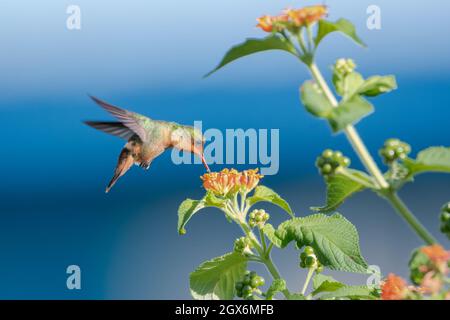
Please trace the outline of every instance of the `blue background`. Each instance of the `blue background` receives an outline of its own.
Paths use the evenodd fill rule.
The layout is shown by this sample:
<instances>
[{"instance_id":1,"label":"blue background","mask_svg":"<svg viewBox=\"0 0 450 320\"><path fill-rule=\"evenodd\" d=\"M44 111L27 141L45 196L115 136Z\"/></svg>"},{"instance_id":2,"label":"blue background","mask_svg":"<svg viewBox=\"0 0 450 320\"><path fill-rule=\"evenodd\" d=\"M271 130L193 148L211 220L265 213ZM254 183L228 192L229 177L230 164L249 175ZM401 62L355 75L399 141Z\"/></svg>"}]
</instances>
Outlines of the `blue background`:
<instances>
[{"instance_id":1,"label":"blue background","mask_svg":"<svg viewBox=\"0 0 450 320\"><path fill-rule=\"evenodd\" d=\"M66 298L70 299L151 298L189 298L188 274L201 262L229 251L240 231L214 210L206 211L192 220L184 237L176 233L177 206L185 197L200 198L202 193L199 177L203 172L202 166L176 166L171 163L169 152L156 160L148 173L134 167L107 196L103 190L112 173L123 142L82 125L83 119L109 119L107 115L88 99L87 93L155 118L190 124L201 119L205 128L280 128L280 170L278 175L266 177L263 182L276 190L289 201L298 215L308 215L308 207L324 203L324 185L313 165L316 156L326 147L342 150L353 158L356 168L360 166L343 135L331 136L329 128L306 113L298 101L298 88L308 75L296 59L281 52L259 54L237 62L204 81L201 76L214 67L227 49L247 37L264 35L255 28L255 18L265 13L275 14L285 7L315 3L310 1L154 1L7 1L2 1L0 13L0 111L3 135L0 181L0 298ZM377 112L360 123L358 129L374 155L385 139L394 136L410 142L415 152L429 145L450 145L450 79L449 2L434 0L424 2L329 0L330 20L344 16L354 22L369 48L362 49L338 35L328 38L319 51L318 63L325 72L338 57L353 57L364 75L393 73L398 76L399 90L374 100ZM362 192L350 200L339 210L354 223L360 232L362 251L369 263L379 265L383 273L394 272L406 276L410 251L421 243L386 203L369 192ZM450 177L443 175L423 175L402 191L402 196L422 221L442 242L448 241L438 234L438 212L441 205L450 199ZM282 273L297 291L305 276L297 267L297 253L292 248L273 254ZM74 3L81 7L82 30L69 32L66 27L66 7ZM66 266L78 264L82 271L82 290L69 291L66 287ZM381 7L383 29L371 31L366 28L366 9L372 3ZM365 276L333 272L337 278L356 284L365 282ZM275 224L285 218L285 213L268 206Z\"/></svg>"}]
</instances>

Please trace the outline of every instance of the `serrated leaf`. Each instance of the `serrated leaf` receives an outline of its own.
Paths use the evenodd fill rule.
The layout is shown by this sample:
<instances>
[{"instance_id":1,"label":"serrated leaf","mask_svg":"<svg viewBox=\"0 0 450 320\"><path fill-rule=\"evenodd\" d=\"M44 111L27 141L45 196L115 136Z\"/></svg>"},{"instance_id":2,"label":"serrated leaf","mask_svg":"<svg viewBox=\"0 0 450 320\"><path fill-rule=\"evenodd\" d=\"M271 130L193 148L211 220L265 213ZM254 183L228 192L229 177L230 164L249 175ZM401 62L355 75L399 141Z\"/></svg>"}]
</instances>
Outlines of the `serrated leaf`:
<instances>
[{"instance_id":1,"label":"serrated leaf","mask_svg":"<svg viewBox=\"0 0 450 320\"><path fill-rule=\"evenodd\" d=\"M308 112L315 116L322 118L326 118L332 113L333 107L323 92L315 82L307 81L300 89L300 95L302 104L303 104Z\"/></svg>"},{"instance_id":2,"label":"serrated leaf","mask_svg":"<svg viewBox=\"0 0 450 320\"><path fill-rule=\"evenodd\" d=\"M326 276L321 274L316 274L313 279L313 291L311 294L314 296L320 293L325 292L331 292L341 288L345 286L346 285L336 280L330 276Z\"/></svg>"},{"instance_id":3,"label":"serrated leaf","mask_svg":"<svg viewBox=\"0 0 450 320\"><path fill-rule=\"evenodd\" d=\"M248 204L251 206L259 202L269 202L273 204L278 206L288 213L290 216L294 216L293 212L288 203L275 192L271 189L267 187L261 185L256 187L253 195L247 199Z\"/></svg>"},{"instance_id":4,"label":"serrated leaf","mask_svg":"<svg viewBox=\"0 0 450 320\"><path fill-rule=\"evenodd\" d=\"M281 240L276 236L275 231L276 231L272 225L268 223L266 223L263 228L262 230L264 234L276 247L280 248L281 246Z\"/></svg>"},{"instance_id":5,"label":"serrated leaf","mask_svg":"<svg viewBox=\"0 0 450 320\"><path fill-rule=\"evenodd\" d=\"M324 213L328 213L333 211L341 205L344 201L355 193L363 190L367 187L357 182L356 182L348 177L341 174L337 174L330 177L326 180L327 188L327 196L326 205L322 207L312 207L311 210ZM362 179L367 179L364 174L359 172L355 170L351 170L352 174L356 175Z\"/></svg>"},{"instance_id":6,"label":"serrated leaf","mask_svg":"<svg viewBox=\"0 0 450 320\"><path fill-rule=\"evenodd\" d=\"M336 214L329 216L322 214L315 214L302 218L294 218L283 223L279 226L276 232L276 236L281 240L281 247L287 246L290 242L295 241L298 247L309 245L313 247L317 257L322 264L330 269L350 272L367 273L367 264L361 255L359 244L359 236L355 227L346 219L341 214Z\"/></svg>"},{"instance_id":7,"label":"serrated leaf","mask_svg":"<svg viewBox=\"0 0 450 320\"><path fill-rule=\"evenodd\" d=\"M320 20L318 26L317 38L316 36L315 41L316 48L324 38L330 34L334 32L339 32L351 38L355 42L361 46L366 47L365 43L360 39L356 33L355 26L349 21L345 19L339 19L338 21L334 22L329 21L325 20Z\"/></svg>"},{"instance_id":8,"label":"serrated leaf","mask_svg":"<svg viewBox=\"0 0 450 320\"><path fill-rule=\"evenodd\" d=\"M439 172L450 173L450 148L446 147L430 147L420 152L415 160L409 159L404 159L404 164L410 171L409 175L412 176L420 173L427 172Z\"/></svg>"},{"instance_id":9,"label":"serrated leaf","mask_svg":"<svg viewBox=\"0 0 450 320\"><path fill-rule=\"evenodd\" d=\"M178 230L179 234L185 234L186 232L185 226L189 221L192 217L195 214L202 209L208 207L213 207L222 208L224 205L225 199L218 198L211 193L207 193L203 199L199 200L187 199L180 204L178 211Z\"/></svg>"},{"instance_id":10,"label":"serrated leaf","mask_svg":"<svg viewBox=\"0 0 450 320\"><path fill-rule=\"evenodd\" d=\"M332 113L329 117L329 121L334 133L335 132L338 132L344 129L349 125L356 123L366 116L373 112L373 106L365 99L358 95L355 95L347 100L341 102L338 107L333 109Z\"/></svg>"},{"instance_id":11,"label":"serrated leaf","mask_svg":"<svg viewBox=\"0 0 450 320\"><path fill-rule=\"evenodd\" d=\"M269 50L282 50L290 53L296 56L298 55L294 47L284 39L276 35L271 35L267 37L262 39L248 39L244 42L233 47L227 52L217 67L204 76L207 77L223 67L228 64L240 58L256 53Z\"/></svg>"},{"instance_id":12,"label":"serrated leaf","mask_svg":"<svg viewBox=\"0 0 450 320\"><path fill-rule=\"evenodd\" d=\"M190 274L190 292L194 299L203 300L229 300L234 297L235 289L235 283L241 279L244 275L247 267L247 259L242 255L235 253L229 253L224 255L202 263L195 271Z\"/></svg>"},{"instance_id":13,"label":"serrated leaf","mask_svg":"<svg viewBox=\"0 0 450 320\"><path fill-rule=\"evenodd\" d=\"M365 286L344 286L334 291L320 295L320 300L339 299L362 300L373 300L379 298L376 289L371 287Z\"/></svg>"},{"instance_id":14,"label":"serrated leaf","mask_svg":"<svg viewBox=\"0 0 450 320\"><path fill-rule=\"evenodd\" d=\"M364 81L358 90L359 94L371 97L374 97L384 93L387 93L393 90L397 89L397 84L395 76L373 76Z\"/></svg>"},{"instance_id":15,"label":"serrated leaf","mask_svg":"<svg viewBox=\"0 0 450 320\"><path fill-rule=\"evenodd\" d=\"M284 291L287 287L286 288L286 283L284 279L275 279L269 288L266 293L266 299L268 300L272 300L276 293Z\"/></svg>"}]
</instances>

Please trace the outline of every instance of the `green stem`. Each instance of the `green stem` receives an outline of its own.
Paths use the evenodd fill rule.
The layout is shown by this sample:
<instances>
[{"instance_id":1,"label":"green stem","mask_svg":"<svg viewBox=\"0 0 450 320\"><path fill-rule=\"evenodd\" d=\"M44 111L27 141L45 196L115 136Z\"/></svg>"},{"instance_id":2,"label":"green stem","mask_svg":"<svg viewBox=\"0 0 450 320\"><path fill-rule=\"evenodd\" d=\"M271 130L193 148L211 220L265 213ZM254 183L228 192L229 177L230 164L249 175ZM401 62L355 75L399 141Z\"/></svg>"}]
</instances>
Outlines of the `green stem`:
<instances>
[{"instance_id":1,"label":"green stem","mask_svg":"<svg viewBox=\"0 0 450 320\"><path fill-rule=\"evenodd\" d=\"M273 279L282 279L282 278L273 262L272 261L270 255L268 255L264 260L263 258L263 262L270 273L272 275ZM288 289L286 289L282 291L282 292L287 299L289 299L290 295L290 293Z\"/></svg>"},{"instance_id":2,"label":"green stem","mask_svg":"<svg viewBox=\"0 0 450 320\"><path fill-rule=\"evenodd\" d=\"M418 235L421 238L429 245L437 243L437 241L426 229L411 212L402 200L401 200L396 192L389 192L385 194L385 196L400 215Z\"/></svg>"},{"instance_id":3,"label":"green stem","mask_svg":"<svg viewBox=\"0 0 450 320\"><path fill-rule=\"evenodd\" d=\"M309 268L308 272L303 288L301 292L302 295L305 295L307 288L315 270L315 268Z\"/></svg>"},{"instance_id":4,"label":"green stem","mask_svg":"<svg viewBox=\"0 0 450 320\"><path fill-rule=\"evenodd\" d=\"M378 185L383 189L389 188L389 185L383 176L380 170L371 156L359 135L353 125L348 125L344 130L345 134L352 145L362 162L375 179ZM316 64L312 63L309 68L313 77L321 88L329 101L334 107L338 107L338 102L326 82Z\"/></svg>"},{"instance_id":5,"label":"green stem","mask_svg":"<svg viewBox=\"0 0 450 320\"><path fill-rule=\"evenodd\" d=\"M267 254L267 247L264 234L262 229L260 228L259 227L259 232L260 238L263 248L264 254Z\"/></svg>"},{"instance_id":6,"label":"green stem","mask_svg":"<svg viewBox=\"0 0 450 320\"><path fill-rule=\"evenodd\" d=\"M261 261L260 262L264 264L271 275L273 279L282 279L282 278L271 258L270 254L264 251L252 230L251 231L250 227L244 222L239 223L239 224L244 232L252 241L257 251L260 256ZM290 293L288 289L281 291L287 299L290 297Z\"/></svg>"},{"instance_id":7,"label":"green stem","mask_svg":"<svg viewBox=\"0 0 450 320\"><path fill-rule=\"evenodd\" d=\"M421 238L428 244L436 243L437 242L410 211L396 193L389 190L390 187L380 170L371 156L355 128L351 125L348 125L344 130L345 134L364 165L375 181L381 189L381 194L384 194L394 208L404 219L416 233ZM308 64L308 66L313 77L321 88L329 101L334 107L338 107L339 103L332 92L315 63Z\"/></svg>"}]
</instances>

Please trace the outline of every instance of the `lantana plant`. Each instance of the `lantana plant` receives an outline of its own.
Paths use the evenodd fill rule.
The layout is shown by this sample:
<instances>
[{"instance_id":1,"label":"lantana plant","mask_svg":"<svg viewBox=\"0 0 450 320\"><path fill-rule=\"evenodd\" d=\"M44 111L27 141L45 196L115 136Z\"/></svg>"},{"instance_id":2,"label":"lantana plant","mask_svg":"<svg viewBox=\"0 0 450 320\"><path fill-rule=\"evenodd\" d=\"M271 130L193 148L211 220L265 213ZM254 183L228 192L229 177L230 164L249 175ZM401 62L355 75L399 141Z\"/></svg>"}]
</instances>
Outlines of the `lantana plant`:
<instances>
[{"instance_id":1,"label":"lantana plant","mask_svg":"<svg viewBox=\"0 0 450 320\"><path fill-rule=\"evenodd\" d=\"M226 169L222 171L205 174L202 178L206 194L202 200L184 200L179 209L178 231L182 234L186 232L185 227L193 215L203 208L212 207L220 209L228 220L237 224L243 232L243 237L236 240L232 252L203 263L190 275L190 287L193 297L199 299L230 299L236 296L247 299L272 299L279 291L287 299L399 299L448 298L448 253L415 217L398 195L398 191L407 183L412 182L416 175L428 172L439 172L450 173L450 147L431 147L419 152L416 157L411 157L411 145L397 139L388 139L379 151L387 170L382 172L365 146L354 125L374 111L374 107L368 99L397 89L396 79L393 75L364 77L356 71L356 64L352 59L340 58L333 65L332 83L334 90L328 85L315 61L316 52L323 41L332 33L341 33L363 47L365 43L358 37L354 25L346 19L340 19L335 22L326 20L327 6L319 5L297 9L289 9L276 16L265 15L257 20L259 28L268 35L260 39L250 39L230 49L216 68L205 76L210 75L235 60L259 52L271 50L285 51L305 65L313 78L301 86L299 91L302 104L312 116L326 121L334 134L344 133L366 169L362 171L351 168L351 160L339 151L327 149L317 158L316 164L327 185L326 205L311 208L314 214L297 218L289 204L274 191L260 184L261 177L256 170L239 171ZM356 228L341 214L333 212L348 198L354 194L365 189L371 190L390 203L395 210L427 246L415 251L410 264L412 282L416 287L407 285L405 280L391 274L380 286L374 285L349 286L321 273L326 269L362 273L369 273L367 264L360 253L359 238ZM308 269L306 280L301 290L292 293L271 259L271 252L274 247L283 249L292 241L299 250L299 267ZM261 202L270 202L282 208L290 216L276 228L269 223L270 213L255 207ZM248 268L248 263L264 263L273 279L265 292L262 288L265 283L264 279ZM449 236L450 206L442 208L441 221L441 231ZM307 290L312 279L312 290Z\"/></svg>"}]
</instances>

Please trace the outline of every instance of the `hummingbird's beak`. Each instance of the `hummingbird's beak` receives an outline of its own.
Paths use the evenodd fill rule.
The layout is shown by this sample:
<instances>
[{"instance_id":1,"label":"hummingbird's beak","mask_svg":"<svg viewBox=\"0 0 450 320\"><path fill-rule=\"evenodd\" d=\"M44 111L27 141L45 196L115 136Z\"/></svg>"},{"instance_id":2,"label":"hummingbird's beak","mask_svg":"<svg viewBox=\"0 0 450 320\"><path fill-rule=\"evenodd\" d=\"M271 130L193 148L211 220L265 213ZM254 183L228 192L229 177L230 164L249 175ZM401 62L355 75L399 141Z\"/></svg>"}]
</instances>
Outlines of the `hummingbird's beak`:
<instances>
[{"instance_id":1,"label":"hummingbird's beak","mask_svg":"<svg viewBox=\"0 0 450 320\"><path fill-rule=\"evenodd\" d=\"M203 153L201 155L201 159L203 164L208 172L212 172L211 171L207 163Z\"/></svg>"}]
</instances>

